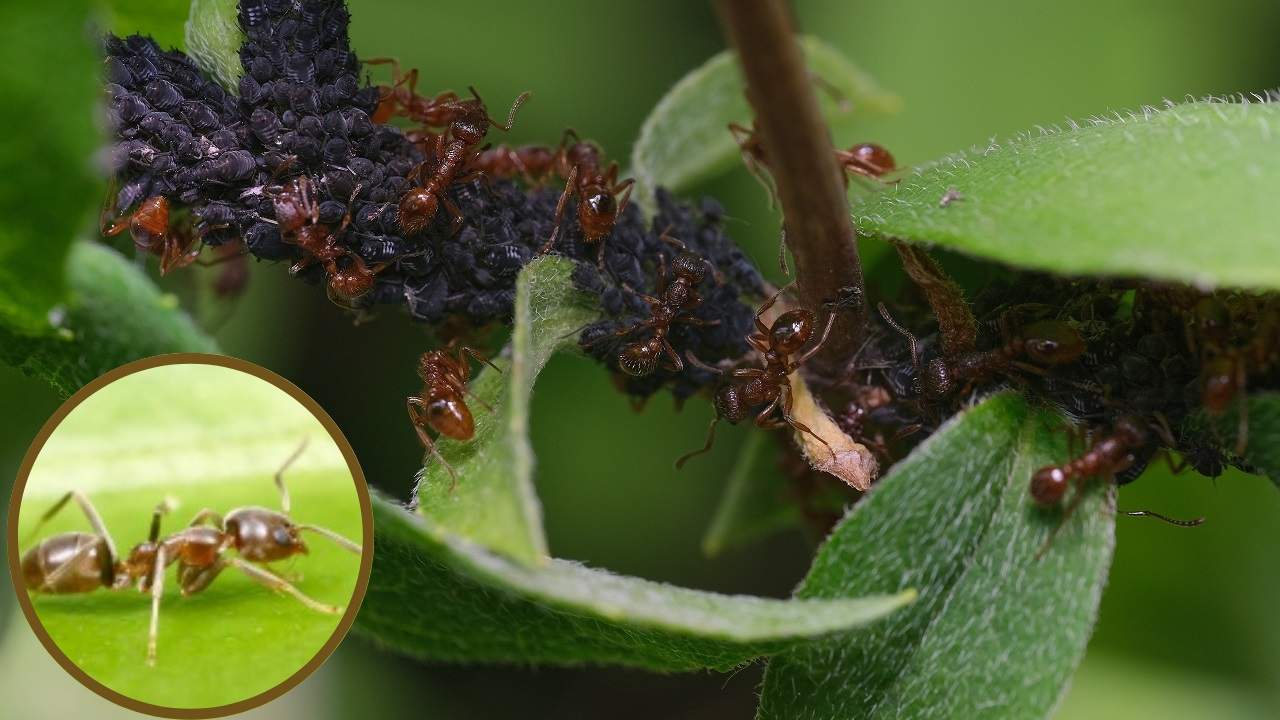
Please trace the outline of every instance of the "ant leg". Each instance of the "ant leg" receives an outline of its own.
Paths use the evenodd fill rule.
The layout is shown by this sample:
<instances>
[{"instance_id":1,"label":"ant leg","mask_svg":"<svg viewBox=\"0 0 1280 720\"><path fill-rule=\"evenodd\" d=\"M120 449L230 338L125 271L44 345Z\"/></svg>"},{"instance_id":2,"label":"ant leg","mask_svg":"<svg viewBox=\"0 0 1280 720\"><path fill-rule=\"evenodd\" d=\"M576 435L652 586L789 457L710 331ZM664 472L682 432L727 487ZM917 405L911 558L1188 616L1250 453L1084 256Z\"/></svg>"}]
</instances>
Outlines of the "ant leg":
<instances>
[{"instance_id":1,"label":"ant leg","mask_svg":"<svg viewBox=\"0 0 1280 720\"><path fill-rule=\"evenodd\" d=\"M165 549L162 543L157 548L154 570L151 580L151 590L152 600L147 652L147 665L155 666L158 635L158 626L160 605L164 587Z\"/></svg>"},{"instance_id":2,"label":"ant leg","mask_svg":"<svg viewBox=\"0 0 1280 720\"><path fill-rule=\"evenodd\" d=\"M576 164L571 170L566 180L564 189L557 204L553 230L546 244L538 251L539 256L551 251L558 236L568 198L575 188L578 171Z\"/></svg>"},{"instance_id":3,"label":"ant leg","mask_svg":"<svg viewBox=\"0 0 1280 720\"><path fill-rule=\"evenodd\" d=\"M265 569L252 564L240 558L233 558L226 559L228 564L240 570L254 580L273 590L287 593L312 610L327 614L338 614L342 612L342 607L321 603L309 597L281 577Z\"/></svg>"},{"instance_id":4,"label":"ant leg","mask_svg":"<svg viewBox=\"0 0 1280 720\"><path fill-rule=\"evenodd\" d=\"M622 196L619 201L615 217L622 214L628 205L631 194L635 184L635 180L630 178L610 188L612 193L622 192ZM616 176L616 162L613 168Z\"/></svg>"},{"instance_id":5,"label":"ant leg","mask_svg":"<svg viewBox=\"0 0 1280 720\"><path fill-rule=\"evenodd\" d=\"M709 327L721 325L721 320L717 319L713 320L706 320L689 316L683 316L675 319L673 322L698 327Z\"/></svg>"},{"instance_id":6,"label":"ant leg","mask_svg":"<svg viewBox=\"0 0 1280 720\"><path fill-rule=\"evenodd\" d=\"M362 554L362 546L331 530L318 526L306 524L300 524L296 526L299 530L303 530L316 533L329 539L341 547L357 555Z\"/></svg>"},{"instance_id":7,"label":"ant leg","mask_svg":"<svg viewBox=\"0 0 1280 720\"><path fill-rule=\"evenodd\" d=\"M41 517L19 545L27 545L50 520L65 507L69 500L74 500L81 509L96 534L105 540L113 564L118 557L115 544L104 522L96 509L85 495L75 489L66 493L48 510Z\"/></svg>"},{"instance_id":8,"label":"ant leg","mask_svg":"<svg viewBox=\"0 0 1280 720\"><path fill-rule=\"evenodd\" d=\"M212 509L206 508L199 511L193 518L187 527L192 527L207 523L220 530L224 528L224 522L222 516Z\"/></svg>"},{"instance_id":9,"label":"ant leg","mask_svg":"<svg viewBox=\"0 0 1280 720\"><path fill-rule=\"evenodd\" d=\"M833 463L838 460L837 456L833 448L826 440L819 436L810 428L805 424L797 420L792 414L793 398L793 394L789 383L784 386L782 398L782 411L785 422L793 428L809 435L823 444L831 454Z\"/></svg>"},{"instance_id":10,"label":"ant leg","mask_svg":"<svg viewBox=\"0 0 1280 720\"><path fill-rule=\"evenodd\" d=\"M714 441L716 426L721 418L717 415L711 422L708 428L708 432L704 446L700 449L685 454L676 460L675 467L678 471L688 460L696 456L709 452L713 445Z\"/></svg>"},{"instance_id":11,"label":"ant leg","mask_svg":"<svg viewBox=\"0 0 1280 720\"><path fill-rule=\"evenodd\" d=\"M674 349L670 343L665 337L660 337L660 342L664 351L674 364L674 372L681 373L684 371L684 365L679 355Z\"/></svg>"},{"instance_id":12,"label":"ant leg","mask_svg":"<svg viewBox=\"0 0 1280 720\"><path fill-rule=\"evenodd\" d=\"M800 366L817 353L827 340L832 329L835 319L835 314L831 313L828 318L825 328L817 344L793 362L795 366Z\"/></svg>"},{"instance_id":13,"label":"ant leg","mask_svg":"<svg viewBox=\"0 0 1280 720\"><path fill-rule=\"evenodd\" d=\"M179 573L179 584L181 595L185 597L189 597L206 589L226 566L225 560L219 558L211 565L205 567L185 566L180 566Z\"/></svg>"},{"instance_id":14,"label":"ant leg","mask_svg":"<svg viewBox=\"0 0 1280 720\"><path fill-rule=\"evenodd\" d=\"M786 238L786 229L784 225L781 232L779 244L778 259L779 268L785 277L790 277L789 269L786 258L787 247Z\"/></svg>"},{"instance_id":15,"label":"ant leg","mask_svg":"<svg viewBox=\"0 0 1280 720\"><path fill-rule=\"evenodd\" d=\"M677 238L669 234L674 226L672 224L668 224L661 232L658 239L663 242L671 245L681 251L686 251L687 247L685 243Z\"/></svg>"},{"instance_id":16,"label":"ant leg","mask_svg":"<svg viewBox=\"0 0 1280 720\"><path fill-rule=\"evenodd\" d=\"M696 357L691 349L687 349L685 354L690 364L700 369L720 375L725 373L723 369L707 364Z\"/></svg>"},{"instance_id":17,"label":"ant leg","mask_svg":"<svg viewBox=\"0 0 1280 720\"><path fill-rule=\"evenodd\" d=\"M1204 523L1205 517L1199 517L1191 519L1178 519L1169 517L1153 511L1145 510L1135 510L1133 511L1120 511L1121 514L1133 517L1152 517L1172 525L1180 527L1193 527L1198 526Z\"/></svg>"},{"instance_id":18,"label":"ant leg","mask_svg":"<svg viewBox=\"0 0 1280 720\"><path fill-rule=\"evenodd\" d=\"M287 516L290 512L290 498L284 482L283 476L285 472L298 458L304 451L308 444L308 438L304 438L293 452L284 462L276 472L274 476L275 483L280 492L282 512Z\"/></svg>"},{"instance_id":19,"label":"ant leg","mask_svg":"<svg viewBox=\"0 0 1280 720\"><path fill-rule=\"evenodd\" d=\"M463 353L501 373L501 369L497 366L489 359L482 354L470 347L466 346L459 346L459 358L461 361Z\"/></svg>"},{"instance_id":20,"label":"ant leg","mask_svg":"<svg viewBox=\"0 0 1280 720\"><path fill-rule=\"evenodd\" d=\"M458 477L455 470L444 458L439 452L435 444L427 434L424 428L425 420L422 416L423 404L421 398L411 396L406 399L407 410L414 428L425 449L432 455L436 457L449 474L451 479L450 492L456 487Z\"/></svg>"},{"instance_id":21,"label":"ant leg","mask_svg":"<svg viewBox=\"0 0 1280 720\"><path fill-rule=\"evenodd\" d=\"M783 292L790 288L793 282L779 289L763 304L759 307L755 316L755 324L757 329L764 335L769 335L771 328L763 323L761 316L774 305Z\"/></svg>"}]
</instances>

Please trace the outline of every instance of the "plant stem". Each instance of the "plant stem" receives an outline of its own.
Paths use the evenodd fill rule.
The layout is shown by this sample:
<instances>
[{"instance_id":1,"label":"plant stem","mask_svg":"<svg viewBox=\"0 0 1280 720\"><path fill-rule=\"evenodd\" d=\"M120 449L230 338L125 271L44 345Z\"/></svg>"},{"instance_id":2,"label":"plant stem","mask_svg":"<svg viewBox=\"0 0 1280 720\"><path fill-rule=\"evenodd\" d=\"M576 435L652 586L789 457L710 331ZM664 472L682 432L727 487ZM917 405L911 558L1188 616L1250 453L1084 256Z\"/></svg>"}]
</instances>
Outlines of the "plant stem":
<instances>
[{"instance_id":1,"label":"plant stem","mask_svg":"<svg viewBox=\"0 0 1280 720\"><path fill-rule=\"evenodd\" d=\"M765 149L783 210L786 241L794 256L800 305L819 314L821 324L826 322L821 304L840 298L857 299L840 307L833 332L815 359L821 367L833 370L847 362L861 342L866 323L865 290L854 230L851 222L842 170L836 162L830 132L820 113L812 82L795 37L785 0L716 0L716 7L728 39L735 48L746 79L748 97L756 112L756 125Z\"/></svg>"}]
</instances>

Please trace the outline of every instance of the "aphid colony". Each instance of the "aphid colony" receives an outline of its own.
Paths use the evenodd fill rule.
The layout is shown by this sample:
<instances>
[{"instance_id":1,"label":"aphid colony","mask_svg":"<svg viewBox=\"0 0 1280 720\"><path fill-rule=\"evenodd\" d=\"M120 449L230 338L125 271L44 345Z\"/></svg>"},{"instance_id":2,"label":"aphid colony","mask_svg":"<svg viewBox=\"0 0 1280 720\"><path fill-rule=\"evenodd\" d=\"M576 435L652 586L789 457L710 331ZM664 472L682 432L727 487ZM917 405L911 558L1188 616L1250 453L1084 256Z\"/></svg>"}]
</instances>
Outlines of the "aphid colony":
<instances>
[{"instance_id":1,"label":"aphid colony","mask_svg":"<svg viewBox=\"0 0 1280 720\"><path fill-rule=\"evenodd\" d=\"M90 500L77 490L68 492L40 517L22 544L27 546L45 525L73 500L83 512L94 532L64 532L41 540L23 553L20 562L25 586L29 592L45 594L87 593L98 589L125 590L131 586L151 595L151 615L146 654L148 665L156 662L160 611L166 569L174 565L183 598L204 591L228 567L236 569L267 588L290 595L312 611L328 614L340 614L342 608L317 602L265 565L309 552L301 533L314 532L359 556L362 546L326 528L294 521L290 514L290 500L283 474L306 447L302 443L273 476L281 497L281 511L252 506L232 509L224 515L208 508L200 510L185 528L162 536L162 518L173 509L168 499L155 507L147 540L136 544L125 557L120 555L108 529Z\"/></svg>"},{"instance_id":2,"label":"aphid colony","mask_svg":"<svg viewBox=\"0 0 1280 720\"><path fill-rule=\"evenodd\" d=\"M679 401L713 385L718 419L813 432L791 415L791 376L824 341L836 312L862 296L832 298L821 308L793 308L767 323L763 316L779 295L755 313L745 301L770 294L756 269L721 229L724 211L711 200L692 207L658 190L656 215L647 227L629 200L632 185L598 147L568 130L556 146L495 146L489 134L510 130L529 94L515 98L502 124L493 118L478 92L419 94L418 73L384 57L365 61L364 72L389 72L383 85L360 82L361 65L348 47L346 9L337 0L245 0L239 10L245 36L238 99L208 80L181 55L138 37L107 40L110 113L118 138L113 155L120 188L104 221L104 234L130 232L139 250L160 256L162 272L196 261L201 245L243 247L261 260L291 260L291 273L324 284L331 300L364 315L380 305L402 305L415 319L438 326L460 318L474 328L511 316L517 271L535 257L553 252L575 259L574 284L599 298L604 317L581 330L581 349L614 369L617 384L639 402L666 386ZM1036 474L1030 495L1041 504L1056 504L1093 476L1131 481L1161 447L1178 450L1200 471L1214 475L1223 468L1222 439L1185 429L1197 407L1219 415L1248 387L1274 385L1280 365L1280 310L1271 298L1157 286L1035 278L989 288L971 305L926 255L901 252L937 323L938 333L917 335L906 328L929 322L917 302L882 311L862 348L841 374L810 375L846 431L890 464L975 394L1010 385L1052 402L1080 421L1085 444L1072 459ZM472 437L474 425L465 397L474 350L456 344L425 353L418 364L424 391L407 399L411 424L428 450L441 460L428 431L461 441ZM893 183L896 161L888 150L873 142L833 152L847 176L877 186ZM754 127L729 126L748 167L773 195L769 152ZM1233 442L1239 456L1248 440L1244 414ZM939 201L942 208L965 197L954 187ZM743 367L751 352L760 358L760 367Z\"/></svg>"}]
</instances>

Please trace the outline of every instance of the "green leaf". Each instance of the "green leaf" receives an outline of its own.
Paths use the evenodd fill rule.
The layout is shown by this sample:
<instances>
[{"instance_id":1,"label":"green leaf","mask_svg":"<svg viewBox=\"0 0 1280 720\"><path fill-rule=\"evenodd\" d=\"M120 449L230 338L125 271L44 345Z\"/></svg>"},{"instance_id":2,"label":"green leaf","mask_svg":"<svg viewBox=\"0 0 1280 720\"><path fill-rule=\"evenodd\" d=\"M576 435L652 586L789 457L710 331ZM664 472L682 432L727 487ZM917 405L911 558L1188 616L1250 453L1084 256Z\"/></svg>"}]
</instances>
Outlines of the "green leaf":
<instances>
[{"instance_id":1,"label":"green leaf","mask_svg":"<svg viewBox=\"0 0 1280 720\"><path fill-rule=\"evenodd\" d=\"M635 199L644 207L653 203L653 191L660 185L676 191L724 172L741 162L739 149L726 126L733 121L750 127L753 115L744 95L744 84L732 51L722 51L677 82L657 104L643 124L631 156L631 174L636 178ZM898 99L882 90L871 77L844 57L838 50L815 37L803 36L798 38L812 72L842 97L842 103L820 89L819 95L825 115L838 121L843 113L853 117L893 112L899 104Z\"/></svg>"},{"instance_id":2,"label":"green leaf","mask_svg":"<svg viewBox=\"0 0 1280 720\"><path fill-rule=\"evenodd\" d=\"M173 532L205 506L221 512L248 505L278 508L281 500L271 476L306 437L311 441L286 475L294 519L328 528L358 542L362 537L362 516L355 486L343 456L319 421L287 394L257 377L219 366L179 365L155 368L120 379L81 403L49 438L31 472L19 514L19 538L25 538L36 519L64 493L75 488L85 493L97 508L122 553L146 537L153 507L168 496L181 503L164 521L162 532ZM156 666L145 664L151 599L132 588L119 592L99 591L75 595L32 595L32 602L40 621L63 652L91 677L128 697L170 707L209 707L234 702L273 688L311 660L335 630L342 616L315 612L229 568L204 591L184 599L179 593L174 570L169 573L160 615ZM361 558L318 536L307 535L309 554L276 566L275 571L293 575L298 589L320 602L343 607L351 602ZM74 504L66 507L33 541L68 531L88 531L87 522ZM204 436L217 442L191 442Z\"/></svg>"},{"instance_id":3,"label":"green leaf","mask_svg":"<svg viewBox=\"0 0 1280 720\"><path fill-rule=\"evenodd\" d=\"M188 5L196 5L201 0L158 0L109 0L107 4L110 30L120 36L138 34L150 36L164 49L184 49L183 24L188 12Z\"/></svg>"},{"instance_id":4,"label":"green leaf","mask_svg":"<svg viewBox=\"0 0 1280 720\"><path fill-rule=\"evenodd\" d=\"M0 320L0 325L21 333L36 334L48 331L48 310L61 299L65 288L61 269L73 236L88 223L90 210L97 207L102 196L102 182L91 161L102 141L97 119L101 93L101 53L89 24L92 4L83 0L52 3L9 3L0 30L0 93L7 109L2 129L7 141L0 143L0 165L8 179L0 188Z\"/></svg>"},{"instance_id":5,"label":"green leaf","mask_svg":"<svg viewBox=\"0 0 1280 720\"><path fill-rule=\"evenodd\" d=\"M773 658L766 673L760 718L1000 717L1021 718L1044 717L1054 708L1083 652L1093 625L1114 547L1114 494L1112 485L1093 482L1084 501L1040 559L1035 557L1062 514L1036 508L1028 496L1028 480L1036 468L1065 459L1065 435L1054 430L1061 422L1050 412L1030 409L1021 397L1007 392L957 416L893 469L849 515L821 549L796 595L805 598L857 597L871 588L918 587L919 601L863 634L822 640Z\"/></svg>"},{"instance_id":6,"label":"green leaf","mask_svg":"<svg viewBox=\"0 0 1280 720\"><path fill-rule=\"evenodd\" d=\"M1247 397L1246 431L1244 452L1240 460L1267 476L1280 488L1280 393L1266 392ZM1237 401L1226 413L1216 417L1210 416L1203 412L1190 420L1190 427L1207 436L1217 447L1230 455L1234 455L1239 436L1241 402Z\"/></svg>"},{"instance_id":7,"label":"green leaf","mask_svg":"<svg viewBox=\"0 0 1280 720\"><path fill-rule=\"evenodd\" d=\"M529 401L535 379L555 351L576 347L576 331L599 317L598 307L571 284L572 261L550 257L532 262L522 270L517 281L510 359L494 361L503 369L502 374L486 368L471 385L470 391L478 400L469 403L477 418L474 439L462 443L445 439L437 441L440 452L459 475L457 485L439 461L429 454L418 491L419 511L441 528L527 564L546 563L548 555L541 514L532 480L534 459L528 436Z\"/></svg>"},{"instance_id":8,"label":"green leaf","mask_svg":"<svg viewBox=\"0 0 1280 720\"><path fill-rule=\"evenodd\" d=\"M185 36L187 51L197 65L215 78L231 93L238 93L238 85L243 69L239 55L239 49L244 40L244 34L239 25L237 11L237 0L191 0L189 13L185 27Z\"/></svg>"},{"instance_id":9,"label":"green leaf","mask_svg":"<svg viewBox=\"0 0 1280 720\"><path fill-rule=\"evenodd\" d=\"M565 560L553 560L543 567L530 567L490 552L386 501L374 498L377 553L369 587L355 629L389 648L421 658L454 662L508 662L557 664L610 663L671 672L709 668L724 670L830 632L861 627L910 602L913 592L837 600L781 600L715 594L610 573Z\"/></svg>"},{"instance_id":10,"label":"green leaf","mask_svg":"<svg viewBox=\"0 0 1280 720\"><path fill-rule=\"evenodd\" d=\"M47 382L65 397L107 371L132 360L172 352L219 352L215 342L198 329L173 296L162 294L136 265L108 247L88 242L78 242L73 245L65 267L69 295L66 303L50 313L56 325L41 335L25 334L22 327L0 323L0 361Z\"/></svg>"},{"instance_id":11,"label":"green leaf","mask_svg":"<svg viewBox=\"0 0 1280 720\"><path fill-rule=\"evenodd\" d=\"M861 233L924 242L1013 265L1065 274L1134 276L1186 282L1205 287L1221 285L1270 289L1280 288L1280 264L1269 260L1280 256L1280 237L1272 221L1275 199L1280 196L1280 164L1269 161L1280 153L1280 105L1269 103L1230 103L1205 101L1109 117L1020 135L1015 139L944 158L857 207L854 220ZM963 196L943 206L941 200L951 187Z\"/></svg>"},{"instance_id":12,"label":"green leaf","mask_svg":"<svg viewBox=\"0 0 1280 720\"><path fill-rule=\"evenodd\" d=\"M714 557L726 550L746 545L783 529L797 525L801 517L797 504L787 497L787 483L785 475L778 470L775 461L779 447L767 432L748 433L729 477L725 490L702 542L703 553L708 557Z\"/></svg>"}]
</instances>

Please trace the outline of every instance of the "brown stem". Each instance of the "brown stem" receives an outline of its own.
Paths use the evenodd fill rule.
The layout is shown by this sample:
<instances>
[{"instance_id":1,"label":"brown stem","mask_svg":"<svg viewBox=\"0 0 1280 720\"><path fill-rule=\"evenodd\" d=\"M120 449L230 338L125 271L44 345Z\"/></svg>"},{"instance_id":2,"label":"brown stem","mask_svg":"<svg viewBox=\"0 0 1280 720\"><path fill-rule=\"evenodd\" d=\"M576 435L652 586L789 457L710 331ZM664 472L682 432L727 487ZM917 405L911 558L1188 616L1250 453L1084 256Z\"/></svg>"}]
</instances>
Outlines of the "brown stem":
<instances>
[{"instance_id":1,"label":"brown stem","mask_svg":"<svg viewBox=\"0 0 1280 720\"><path fill-rule=\"evenodd\" d=\"M836 369L855 353L866 326L864 283L841 170L836 161L830 132L820 113L813 85L794 35L785 0L716 0L717 10L729 41L736 48L747 85L748 96L755 109L757 127L766 150L783 211L788 245L794 256L801 305L821 314L822 303L841 297L858 299L840 308L833 334L814 360L827 369Z\"/></svg>"}]
</instances>

